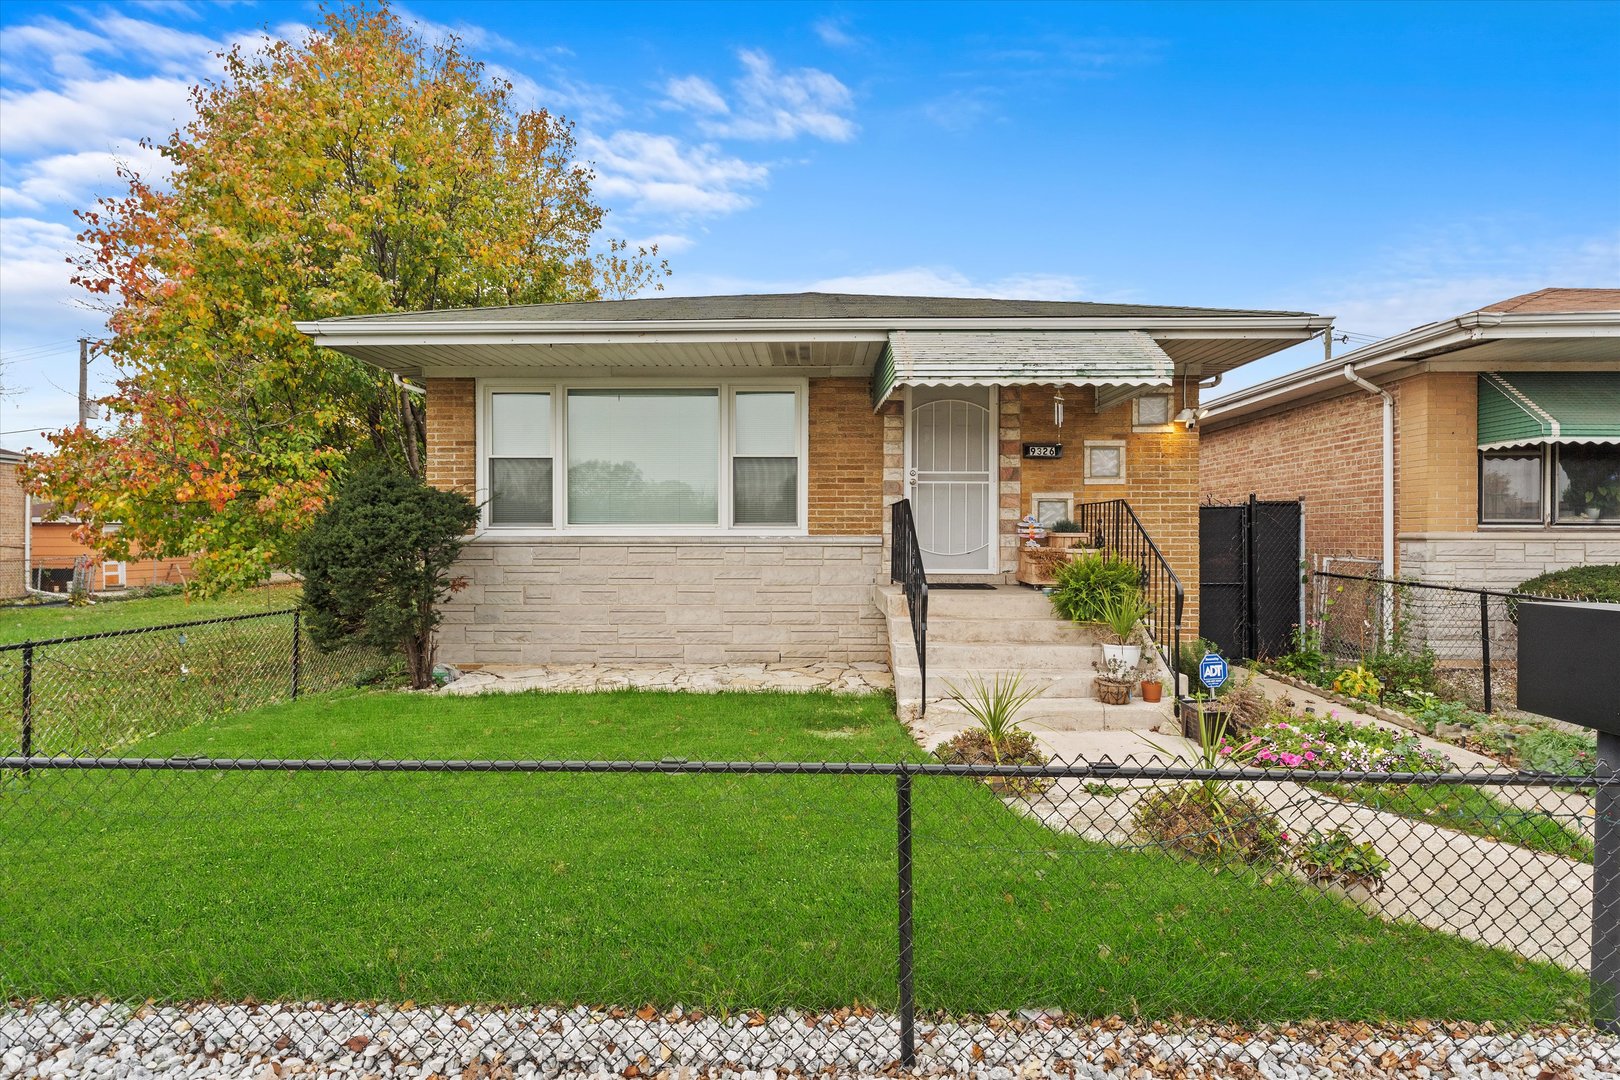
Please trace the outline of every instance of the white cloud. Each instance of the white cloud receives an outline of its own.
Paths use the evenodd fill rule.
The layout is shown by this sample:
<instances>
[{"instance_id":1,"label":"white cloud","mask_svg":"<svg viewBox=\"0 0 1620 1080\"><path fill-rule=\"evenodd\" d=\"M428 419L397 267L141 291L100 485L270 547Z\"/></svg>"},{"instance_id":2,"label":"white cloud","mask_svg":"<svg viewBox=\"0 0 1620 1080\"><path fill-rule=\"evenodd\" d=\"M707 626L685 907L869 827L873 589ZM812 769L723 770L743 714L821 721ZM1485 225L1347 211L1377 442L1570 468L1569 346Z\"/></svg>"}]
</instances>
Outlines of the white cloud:
<instances>
[{"instance_id":1,"label":"white cloud","mask_svg":"<svg viewBox=\"0 0 1620 1080\"><path fill-rule=\"evenodd\" d=\"M666 105L695 112L713 114L724 114L730 111L728 105L715 86L706 79L695 75L669 80L665 87Z\"/></svg>"},{"instance_id":2,"label":"white cloud","mask_svg":"<svg viewBox=\"0 0 1620 1080\"><path fill-rule=\"evenodd\" d=\"M189 114L188 92L191 80L182 77L156 76L135 77L114 73L100 78L76 78L65 81L59 88L42 88L21 92L0 90L0 127L5 133L5 151L8 156L45 150L132 147L143 137L161 139L174 129L181 118Z\"/></svg>"},{"instance_id":3,"label":"white cloud","mask_svg":"<svg viewBox=\"0 0 1620 1080\"><path fill-rule=\"evenodd\" d=\"M821 279L803 287L813 291L901 295L1008 298L1043 300L1076 300L1084 298L1089 288L1085 279L1069 275L1032 273L1019 274L991 279L974 279L950 267L915 266Z\"/></svg>"},{"instance_id":4,"label":"white cloud","mask_svg":"<svg viewBox=\"0 0 1620 1080\"><path fill-rule=\"evenodd\" d=\"M846 17L829 17L818 19L812 26L813 31L822 42L830 47L844 49L857 48L864 40L853 34L847 29L849 21Z\"/></svg>"},{"instance_id":5,"label":"white cloud","mask_svg":"<svg viewBox=\"0 0 1620 1080\"><path fill-rule=\"evenodd\" d=\"M54 155L27 162L11 172L16 185L5 188L0 196L0 210L38 209L50 204L85 209L98 198L121 194L126 188L117 175L120 166L128 166L148 181L161 181L169 175L171 163L156 149L138 145L117 151L85 151Z\"/></svg>"},{"instance_id":6,"label":"white cloud","mask_svg":"<svg viewBox=\"0 0 1620 1080\"><path fill-rule=\"evenodd\" d=\"M804 135L840 143L852 139L859 129L849 115L853 109L853 94L837 77L815 68L779 69L764 51L741 50L738 55L745 72L732 83L730 103L709 81L693 76L672 80L666 86L666 105L696 114L699 129L712 137L757 140L788 140Z\"/></svg>"},{"instance_id":7,"label":"white cloud","mask_svg":"<svg viewBox=\"0 0 1620 1080\"><path fill-rule=\"evenodd\" d=\"M580 137L580 155L590 161L597 174L596 191L607 204L628 213L672 213L678 215L708 215L733 212L751 205L753 200L739 190L764 185L769 175L769 166L723 155L714 145L689 145L672 136L625 130L603 137L588 133Z\"/></svg>"}]
</instances>

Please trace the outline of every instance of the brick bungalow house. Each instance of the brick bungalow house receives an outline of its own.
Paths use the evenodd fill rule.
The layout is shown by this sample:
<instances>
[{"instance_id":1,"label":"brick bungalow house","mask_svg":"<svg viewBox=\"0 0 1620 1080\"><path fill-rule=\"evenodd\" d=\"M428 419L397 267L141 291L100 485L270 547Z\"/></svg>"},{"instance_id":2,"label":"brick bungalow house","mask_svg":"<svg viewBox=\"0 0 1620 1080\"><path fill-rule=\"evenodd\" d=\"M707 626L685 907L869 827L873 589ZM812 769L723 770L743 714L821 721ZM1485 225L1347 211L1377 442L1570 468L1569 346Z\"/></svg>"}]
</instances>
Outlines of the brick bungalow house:
<instances>
[{"instance_id":1,"label":"brick bungalow house","mask_svg":"<svg viewBox=\"0 0 1620 1080\"><path fill-rule=\"evenodd\" d=\"M1209 402L1200 424L1200 490L1207 500L1304 499L1307 555L1318 570L1325 559L1358 559L1355 574L1383 568L1401 576L1435 582L1509 587L1545 571L1589 563L1620 563L1620 289L1548 288L1423 326Z\"/></svg>"},{"instance_id":2,"label":"brick bungalow house","mask_svg":"<svg viewBox=\"0 0 1620 1080\"><path fill-rule=\"evenodd\" d=\"M1087 502L1126 499L1195 598L1197 573L1198 431L1188 425L1202 381L1320 333L1330 320L1304 313L1086 303L808 294L633 299L338 318L299 324L317 342L423 384L427 398L427 478L480 501L484 520L463 561L472 585L448 601L439 655L453 664L886 662L890 624L876 587L889 581L890 504L908 497L931 581L1006 583L1017 560L1016 519L1027 513L1066 518ZM1024 443L1062 444L1061 456L1025 459Z\"/></svg>"},{"instance_id":3,"label":"brick bungalow house","mask_svg":"<svg viewBox=\"0 0 1620 1080\"><path fill-rule=\"evenodd\" d=\"M29 500L22 488L22 454L0 448L0 600L14 599L26 594L26 580Z\"/></svg>"}]
</instances>

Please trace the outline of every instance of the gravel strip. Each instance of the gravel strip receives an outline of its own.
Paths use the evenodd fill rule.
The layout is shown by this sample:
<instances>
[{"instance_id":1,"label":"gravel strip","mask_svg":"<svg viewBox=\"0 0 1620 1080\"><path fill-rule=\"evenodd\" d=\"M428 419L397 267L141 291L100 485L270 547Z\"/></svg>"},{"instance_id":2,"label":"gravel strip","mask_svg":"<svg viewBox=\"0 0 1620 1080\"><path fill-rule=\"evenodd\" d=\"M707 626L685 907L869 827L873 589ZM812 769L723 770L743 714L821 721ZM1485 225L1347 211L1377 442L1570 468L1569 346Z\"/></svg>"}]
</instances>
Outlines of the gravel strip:
<instances>
[{"instance_id":1,"label":"gravel strip","mask_svg":"<svg viewBox=\"0 0 1620 1080\"><path fill-rule=\"evenodd\" d=\"M305 1004L128 1006L107 1003L37 1003L0 1012L0 1077L246 1077L261 1080L295 1077L442 1077L448 1080L515 1080L528 1077L775 1080L804 1076L899 1076L899 1026L893 1016L856 1008L827 1013L737 1014L724 1019L679 1010L501 1009ZM918 1021L918 1075L976 1075L992 1080L1073 1080L1084 1077L1450 1077L1555 1080L1620 1077L1620 1038L1575 1028L1496 1035L1488 1025L1378 1027L1357 1023L1312 1023L1255 1031L1229 1027L1128 1023L1120 1019L1075 1022L1036 1012L971 1021Z\"/></svg>"}]
</instances>

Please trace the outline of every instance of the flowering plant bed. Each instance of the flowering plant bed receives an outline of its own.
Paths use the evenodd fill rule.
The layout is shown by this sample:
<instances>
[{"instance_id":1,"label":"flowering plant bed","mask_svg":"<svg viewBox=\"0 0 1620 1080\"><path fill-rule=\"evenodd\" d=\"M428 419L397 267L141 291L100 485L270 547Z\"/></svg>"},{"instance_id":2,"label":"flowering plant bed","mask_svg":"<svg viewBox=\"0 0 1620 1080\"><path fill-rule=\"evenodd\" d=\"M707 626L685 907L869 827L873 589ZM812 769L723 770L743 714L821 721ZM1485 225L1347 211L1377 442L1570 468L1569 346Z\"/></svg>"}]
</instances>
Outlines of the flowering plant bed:
<instances>
[{"instance_id":1,"label":"flowering plant bed","mask_svg":"<svg viewBox=\"0 0 1620 1080\"><path fill-rule=\"evenodd\" d=\"M1237 763L1266 768L1300 768L1332 771L1347 770L1370 772L1444 772L1452 767L1445 755L1424 748L1417 736L1337 718L1336 713L1324 718L1309 718L1296 721L1274 720L1258 725L1246 740L1229 739L1220 748L1221 755Z\"/></svg>"}]
</instances>

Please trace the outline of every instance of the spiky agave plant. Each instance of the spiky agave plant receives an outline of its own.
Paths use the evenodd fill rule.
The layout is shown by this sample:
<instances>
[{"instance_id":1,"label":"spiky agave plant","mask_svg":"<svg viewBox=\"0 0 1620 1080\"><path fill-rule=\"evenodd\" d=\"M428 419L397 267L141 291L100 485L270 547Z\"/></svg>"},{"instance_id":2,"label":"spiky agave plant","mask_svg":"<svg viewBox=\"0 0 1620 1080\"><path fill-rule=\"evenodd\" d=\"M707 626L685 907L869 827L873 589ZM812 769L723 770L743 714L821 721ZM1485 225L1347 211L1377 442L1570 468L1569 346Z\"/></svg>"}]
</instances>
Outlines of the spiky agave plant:
<instances>
[{"instance_id":1,"label":"spiky agave plant","mask_svg":"<svg viewBox=\"0 0 1620 1080\"><path fill-rule=\"evenodd\" d=\"M1025 686L1023 672L997 673L990 681L978 675L969 676L965 690L947 681L947 696L977 720L989 743L996 763L1001 764L1002 751L1010 739L1022 731L1019 712L1041 693L1043 688L1039 686Z\"/></svg>"}]
</instances>

